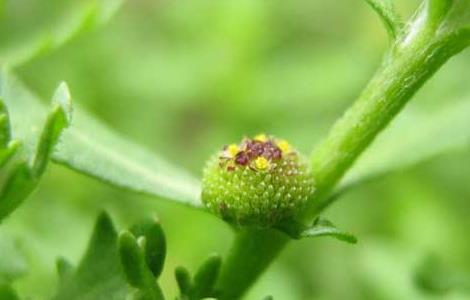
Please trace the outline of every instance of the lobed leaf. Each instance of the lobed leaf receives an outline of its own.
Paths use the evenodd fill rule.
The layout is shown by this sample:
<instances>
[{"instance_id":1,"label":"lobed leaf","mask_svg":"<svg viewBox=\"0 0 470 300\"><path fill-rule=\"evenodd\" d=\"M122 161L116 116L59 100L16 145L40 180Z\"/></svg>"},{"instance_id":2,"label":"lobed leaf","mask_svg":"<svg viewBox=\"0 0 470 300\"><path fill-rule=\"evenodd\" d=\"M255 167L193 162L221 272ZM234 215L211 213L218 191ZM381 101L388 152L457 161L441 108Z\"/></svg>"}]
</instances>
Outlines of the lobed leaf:
<instances>
[{"instance_id":1,"label":"lobed leaf","mask_svg":"<svg viewBox=\"0 0 470 300\"><path fill-rule=\"evenodd\" d=\"M156 279L160 276L163 270L166 253L166 240L164 232L157 218L156 220L147 221L133 227L130 231L137 237L146 239L142 246L145 259L147 265L153 274Z\"/></svg>"},{"instance_id":2,"label":"lobed leaf","mask_svg":"<svg viewBox=\"0 0 470 300\"><path fill-rule=\"evenodd\" d=\"M120 234L118 243L120 260L123 267L126 278L130 285L137 289L138 289L134 295L134 299L149 300L157 300L164 299L163 295L152 273L147 264L145 254L145 237L139 238L139 245L133 234L128 231L125 231Z\"/></svg>"},{"instance_id":3,"label":"lobed leaf","mask_svg":"<svg viewBox=\"0 0 470 300\"><path fill-rule=\"evenodd\" d=\"M177 282L180 293L180 299L189 299L190 294L192 285L191 278L191 276L189 272L186 268L182 266L178 266L175 270L175 278Z\"/></svg>"},{"instance_id":4,"label":"lobed leaf","mask_svg":"<svg viewBox=\"0 0 470 300\"><path fill-rule=\"evenodd\" d=\"M98 218L86 253L77 268L71 273L69 266L64 267L63 264L59 269L61 273L61 283L56 294L52 299L55 300L96 300L119 299L125 299L128 292L128 288L120 266L119 258L117 248L117 234L111 220L107 214L102 213Z\"/></svg>"},{"instance_id":5,"label":"lobed leaf","mask_svg":"<svg viewBox=\"0 0 470 300\"><path fill-rule=\"evenodd\" d=\"M213 254L207 258L205 262L200 266L195 275L193 281L193 285L192 289L190 293L190 299L194 299L194 300L213 296L214 292L213 290L217 279L219 275L222 262L221 256L217 254Z\"/></svg>"}]
</instances>

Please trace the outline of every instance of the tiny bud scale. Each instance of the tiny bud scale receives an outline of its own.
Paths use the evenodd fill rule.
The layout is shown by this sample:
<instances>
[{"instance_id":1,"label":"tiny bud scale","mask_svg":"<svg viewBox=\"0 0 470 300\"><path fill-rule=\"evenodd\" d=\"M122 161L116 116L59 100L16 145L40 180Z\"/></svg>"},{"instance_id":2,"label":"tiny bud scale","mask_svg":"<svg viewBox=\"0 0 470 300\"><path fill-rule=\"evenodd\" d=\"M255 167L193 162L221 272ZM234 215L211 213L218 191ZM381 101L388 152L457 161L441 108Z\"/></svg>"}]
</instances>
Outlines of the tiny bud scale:
<instances>
[{"instance_id":1,"label":"tiny bud scale","mask_svg":"<svg viewBox=\"0 0 470 300\"><path fill-rule=\"evenodd\" d=\"M238 225L246 225L264 227L274 226L283 220L293 217L301 211L308 199L314 193L314 182L308 166L298 152L289 145L287 141L260 134L252 139L245 138L240 144L233 144L226 146L209 159L203 173L202 200L209 210L231 223Z\"/></svg>"}]
</instances>

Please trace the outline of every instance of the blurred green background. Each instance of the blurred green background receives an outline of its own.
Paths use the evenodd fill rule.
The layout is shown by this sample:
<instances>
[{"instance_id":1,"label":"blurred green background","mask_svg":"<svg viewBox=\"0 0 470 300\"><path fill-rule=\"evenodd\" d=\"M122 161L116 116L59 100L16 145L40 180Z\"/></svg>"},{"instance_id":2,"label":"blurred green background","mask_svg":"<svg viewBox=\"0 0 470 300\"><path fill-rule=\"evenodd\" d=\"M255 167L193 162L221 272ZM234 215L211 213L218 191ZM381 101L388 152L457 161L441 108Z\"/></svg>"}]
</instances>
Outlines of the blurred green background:
<instances>
[{"instance_id":1,"label":"blurred green background","mask_svg":"<svg viewBox=\"0 0 470 300\"><path fill-rule=\"evenodd\" d=\"M21 66L16 73L44 99L48 99L59 82L64 79L69 85L76 104L86 109L124 136L166 157L199 177L206 158L220 145L239 140L242 136L264 132L288 139L304 153L308 153L338 116L352 103L378 66L387 44L386 32L373 12L362 0L324 1L282 0L129 0L111 22L97 30L78 37L59 50ZM277 299L470 299L468 295L458 291L434 295L417 287L413 280L416 269L429 254L434 254L447 265L457 270L470 272L470 151L468 147L435 157L412 168L371 182L347 195L326 212L326 216L359 236L359 245L353 246L328 239L308 240L292 243L250 292L245 299L260 299L269 293ZM169 296L176 295L173 267L183 264L194 270L211 251L226 253L232 237L229 227L215 217L158 199L123 192L56 165L51 165L36 193L0 227L0 267L16 270L18 277L15 286L21 294L36 299L45 299L53 294L56 280L55 261L58 256L64 256L76 264L85 249L96 214L104 209L110 212L119 229L145 216L158 214L167 233L169 253L162 281L163 288ZM56 28L86 1L67 0L10 0L3 5L0 50L12 49L42 31ZM431 79L417 95L412 105L424 109L441 106L451 101L470 101L470 52L466 51L453 59ZM419 1L401 0L395 2L404 16L410 16ZM15 258L15 248L25 255L25 259Z\"/></svg>"}]
</instances>

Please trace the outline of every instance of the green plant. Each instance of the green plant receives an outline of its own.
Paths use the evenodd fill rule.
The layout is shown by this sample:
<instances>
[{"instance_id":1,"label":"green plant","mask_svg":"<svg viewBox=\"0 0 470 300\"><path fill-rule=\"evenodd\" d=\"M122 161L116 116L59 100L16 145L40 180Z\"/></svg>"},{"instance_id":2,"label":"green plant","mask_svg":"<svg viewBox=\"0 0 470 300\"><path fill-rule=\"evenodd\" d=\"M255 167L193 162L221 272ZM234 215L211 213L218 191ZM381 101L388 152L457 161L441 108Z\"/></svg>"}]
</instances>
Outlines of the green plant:
<instances>
[{"instance_id":1,"label":"green plant","mask_svg":"<svg viewBox=\"0 0 470 300\"><path fill-rule=\"evenodd\" d=\"M372 177L409 165L450 148L468 143L468 132L453 135L444 143L434 143L433 138L437 129L444 135L454 132L456 124L468 122L469 105L447 108L419 120L419 129L413 124L396 132L389 132L388 140L393 150L384 158L379 150L375 153L380 158L370 160L369 166L351 170L341 182L343 177L357 159L427 80L450 58L470 45L470 25L467 19L470 6L469 0L428 0L423 3L409 22L403 23L390 1L369 0L369 4L380 16L390 36L390 46L380 67L359 98L334 125L325 139L312 153L307 173L313 178L315 190L301 195L302 209L295 209L274 219L267 213L249 213L248 222L240 216L238 211L230 215L219 214L235 224L235 241L227 257L222 260L218 255L211 256L198 270L192 278L184 267L177 268L175 274L180 290L180 299L199 299L210 296L223 300L240 298L290 240L307 237L330 236L349 242L356 242L355 237L338 229L320 216L327 207L349 189ZM109 17L121 1L108 1L99 10L96 3L86 8L78 23L63 36L41 39L38 47L25 46L27 55L6 57L0 80L0 161L2 181L0 192L0 221L12 213L36 187L50 160L118 187L137 192L161 197L199 209L204 209L199 181L173 165L126 140L77 107L72 113L71 97L65 84L61 84L54 95L51 112L47 112L39 99L14 74L15 67L46 51L59 47L90 24L98 24ZM163 294L157 282L162 269L166 251L164 235L158 223L147 222L118 235L108 216L102 215L98 220L89 248L80 265L76 269L64 260L59 261L60 286L54 299L122 299L129 295L135 299L163 299ZM0 286L0 294L15 300L15 294L7 282ZM421 137L412 143L402 140L404 132ZM211 203L222 191L215 191L208 196L206 203ZM210 168L208 178L217 180L220 175ZM276 183L275 188L282 188L286 184ZM263 200L269 201L272 197L268 194ZM250 181L251 175L241 181Z\"/></svg>"}]
</instances>

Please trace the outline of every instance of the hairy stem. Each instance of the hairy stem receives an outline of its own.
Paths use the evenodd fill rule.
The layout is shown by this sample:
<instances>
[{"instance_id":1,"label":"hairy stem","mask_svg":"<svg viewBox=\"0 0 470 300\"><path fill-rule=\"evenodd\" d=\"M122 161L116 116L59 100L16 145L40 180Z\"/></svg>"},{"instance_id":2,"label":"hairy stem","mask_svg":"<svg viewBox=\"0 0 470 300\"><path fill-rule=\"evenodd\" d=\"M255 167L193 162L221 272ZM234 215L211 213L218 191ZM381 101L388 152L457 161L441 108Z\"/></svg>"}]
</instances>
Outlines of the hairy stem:
<instances>
[{"instance_id":1,"label":"hairy stem","mask_svg":"<svg viewBox=\"0 0 470 300\"><path fill-rule=\"evenodd\" d=\"M334 187L359 156L396 115L427 80L451 57L462 50L470 44L468 29L447 31L442 31L438 23L447 9L446 6L435 8L436 0L422 6L419 12L405 30L394 42L382 65L357 100L334 125L325 139L313 152L311 163L317 189L302 217L304 221L309 222L322 211L330 202L328 196ZM218 287L222 292L220 300L238 300L283 248L289 239L274 231L243 230L237 233L235 243L229 254L228 260L224 263Z\"/></svg>"}]
</instances>

